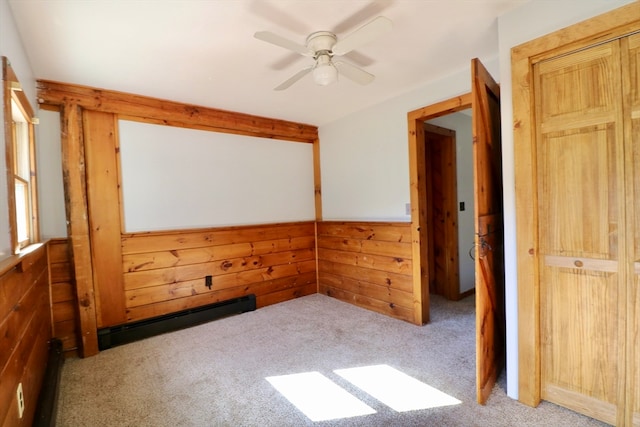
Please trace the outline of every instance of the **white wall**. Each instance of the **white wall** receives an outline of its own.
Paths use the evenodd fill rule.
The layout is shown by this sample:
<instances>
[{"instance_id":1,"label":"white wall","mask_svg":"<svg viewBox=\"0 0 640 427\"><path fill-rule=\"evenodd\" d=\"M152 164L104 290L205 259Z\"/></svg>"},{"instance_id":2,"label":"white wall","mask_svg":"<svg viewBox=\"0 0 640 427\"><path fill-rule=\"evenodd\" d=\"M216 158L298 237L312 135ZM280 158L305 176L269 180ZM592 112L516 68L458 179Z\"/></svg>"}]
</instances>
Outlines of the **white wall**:
<instances>
[{"instance_id":1,"label":"white wall","mask_svg":"<svg viewBox=\"0 0 640 427\"><path fill-rule=\"evenodd\" d=\"M125 230L129 232L315 220L315 209L313 167L313 146L309 144L203 131L120 120L119 127ZM43 238L66 237L67 231L64 200L60 138L60 113L43 110L39 112L40 123L37 127L37 143L41 232Z\"/></svg>"},{"instance_id":2,"label":"white wall","mask_svg":"<svg viewBox=\"0 0 640 427\"><path fill-rule=\"evenodd\" d=\"M123 202L125 228L127 232L254 224L315 220L315 211L313 163L313 144L308 144L166 126L119 120L119 132Z\"/></svg>"},{"instance_id":3,"label":"white wall","mask_svg":"<svg viewBox=\"0 0 640 427\"><path fill-rule=\"evenodd\" d=\"M33 108L37 107L35 100L35 79L28 58L21 41L7 0L0 0L0 55L8 58ZM6 163L3 155L0 160L0 260L11 255L11 242L9 228L8 205ZM4 124L0 136L0 144L1 152L5 153ZM0 90L0 105L4 105L3 98L4 91Z\"/></svg>"},{"instance_id":4,"label":"white wall","mask_svg":"<svg viewBox=\"0 0 640 427\"><path fill-rule=\"evenodd\" d=\"M119 129L124 208L125 230L129 232L315 220L313 162L313 146L309 144L140 123L121 120ZM37 153L38 157L40 222L42 238L67 237L67 232L64 199L60 137L60 113L41 110L39 114L40 123L37 127Z\"/></svg>"},{"instance_id":5,"label":"white wall","mask_svg":"<svg viewBox=\"0 0 640 427\"><path fill-rule=\"evenodd\" d=\"M40 123L36 128L36 149L38 177L38 199L40 215L40 230L42 239L67 237L67 230L64 197L60 132L60 113L42 110L38 114Z\"/></svg>"},{"instance_id":6,"label":"white wall","mask_svg":"<svg viewBox=\"0 0 640 427\"><path fill-rule=\"evenodd\" d=\"M359 112L319 128L323 203L323 220L393 220L410 222L410 216L406 214L406 205L409 201L409 170L407 112L470 92L470 57L468 66L458 72L412 92ZM498 58L481 59L490 72L498 80Z\"/></svg>"},{"instance_id":7,"label":"white wall","mask_svg":"<svg viewBox=\"0 0 640 427\"><path fill-rule=\"evenodd\" d=\"M471 115L460 112L432 119L427 122L456 132L456 155L457 201L465 203L465 211L458 210L458 232L460 293L475 288L475 262L469 255L469 250L473 248L475 236L473 176L473 144Z\"/></svg>"}]
</instances>

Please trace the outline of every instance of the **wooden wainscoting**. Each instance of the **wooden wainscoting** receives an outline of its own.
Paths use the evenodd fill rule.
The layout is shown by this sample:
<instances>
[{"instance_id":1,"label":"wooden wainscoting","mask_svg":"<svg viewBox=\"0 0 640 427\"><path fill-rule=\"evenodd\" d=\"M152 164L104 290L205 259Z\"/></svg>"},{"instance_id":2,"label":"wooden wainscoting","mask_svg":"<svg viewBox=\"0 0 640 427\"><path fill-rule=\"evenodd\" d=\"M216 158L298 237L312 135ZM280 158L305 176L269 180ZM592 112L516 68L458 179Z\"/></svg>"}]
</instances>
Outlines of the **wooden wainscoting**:
<instances>
[{"instance_id":1,"label":"wooden wainscoting","mask_svg":"<svg viewBox=\"0 0 640 427\"><path fill-rule=\"evenodd\" d=\"M412 270L411 223L365 222L318 222L317 230L319 292L374 311L414 323Z\"/></svg>"},{"instance_id":2,"label":"wooden wainscoting","mask_svg":"<svg viewBox=\"0 0 640 427\"><path fill-rule=\"evenodd\" d=\"M38 397L46 368L48 352L48 343L52 336L51 321L49 306L49 280L46 245L38 245L28 253L10 257L0 263L0 426L30 426L34 416ZM23 417L19 419L16 391L21 382L25 407Z\"/></svg>"},{"instance_id":3,"label":"wooden wainscoting","mask_svg":"<svg viewBox=\"0 0 640 427\"><path fill-rule=\"evenodd\" d=\"M67 356L76 355L78 347L77 334L77 302L74 275L74 270L72 262L68 239L63 238L49 240L49 266L51 274L51 306L53 322L53 336L61 340L63 346L63 350Z\"/></svg>"},{"instance_id":4,"label":"wooden wainscoting","mask_svg":"<svg viewBox=\"0 0 640 427\"><path fill-rule=\"evenodd\" d=\"M296 223L164 232L122 234L122 252L127 321L134 321L252 294L256 295L257 306L261 307L317 292L314 222ZM206 285L206 276L211 276L211 288Z\"/></svg>"}]
</instances>

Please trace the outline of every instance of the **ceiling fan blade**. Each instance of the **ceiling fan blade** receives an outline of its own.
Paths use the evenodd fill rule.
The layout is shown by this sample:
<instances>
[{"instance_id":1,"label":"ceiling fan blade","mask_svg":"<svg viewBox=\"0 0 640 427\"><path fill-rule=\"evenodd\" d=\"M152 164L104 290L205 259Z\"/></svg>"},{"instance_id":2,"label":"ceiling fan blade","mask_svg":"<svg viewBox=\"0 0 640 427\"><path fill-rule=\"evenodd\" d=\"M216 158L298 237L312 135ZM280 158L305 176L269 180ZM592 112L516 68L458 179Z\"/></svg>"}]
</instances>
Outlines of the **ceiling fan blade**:
<instances>
[{"instance_id":1,"label":"ceiling fan blade","mask_svg":"<svg viewBox=\"0 0 640 427\"><path fill-rule=\"evenodd\" d=\"M254 34L255 38L275 45L298 53L305 56L313 56L313 52L305 46L301 45L276 34L268 31L259 31Z\"/></svg>"},{"instance_id":2,"label":"ceiling fan blade","mask_svg":"<svg viewBox=\"0 0 640 427\"><path fill-rule=\"evenodd\" d=\"M351 64L339 61L334 62L334 64L337 68L340 74L344 76L357 83L364 85L371 83L375 78L375 76Z\"/></svg>"},{"instance_id":3,"label":"ceiling fan blade","mask_svg":"<svg viewBox=\"0 0 640 427\"><path fill-rule=\"evenodd\" d=\"M260 16L266 19L282 28L285 28L291 32L297 34L305 34L309 32L310 28L308 28L306 24L296 17L286 11L284 7L279 7L263 0L252 0L249 6L249 10L255 14ZM364 20L359 21L363 22Z\"/></svg>"},{"instance_id":4,"label":"ceiling fan blade","mask_svg":"<svg viewBox=\"0 0 640 427\"><path fill-rule=\"evenodd\" d=\"M372 41L385 33L389 32L392 28L392 23L387 17L379 16L373 20L358 29L343 39L340 40L333 46L332 51L334 55L343 55Z\"/></svg>"},{"instance_id":5,"label":"ceiling fan blade","mask_svg":"<svg viewBox=\"0 0 640 427\"><path fill-rule=\"evenodd\" d=\"M279 91L286 89L301 79L307 74L312 71L313 67L308 67L301 70L297 73L285 81L275 88L274 89L274 90Z\"/></svg>"},{"instance_id":6,"label":"ceiling fan blade","mask_svg":"<svg viewBox=\"0 0 640 427\"><path fill-rule=\"evenodd\" d=\"M331 31L337 34L344 33L355 27L357 25L363 22L367 22L374 17L382 13L387 8L392 5L395 0L375 0L365 6L351 15L345 18L339 23L334 26Z\"/></svg>"}]
</instances>

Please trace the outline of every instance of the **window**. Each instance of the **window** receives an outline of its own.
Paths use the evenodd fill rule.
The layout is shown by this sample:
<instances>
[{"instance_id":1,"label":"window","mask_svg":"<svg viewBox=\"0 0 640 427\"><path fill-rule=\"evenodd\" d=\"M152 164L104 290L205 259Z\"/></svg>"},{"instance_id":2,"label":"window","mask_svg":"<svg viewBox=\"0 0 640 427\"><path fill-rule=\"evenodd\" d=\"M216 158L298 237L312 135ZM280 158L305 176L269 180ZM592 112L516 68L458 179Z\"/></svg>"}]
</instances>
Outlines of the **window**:
<instances>
[{"instance_id":1,"label":"window","mask_svg":"<svg viewBox=\"0 0 640 427\"><path fill-rule=\"evenodd\" d=\"M7 59L3 56L2 60L3 70L5 123L12 125L5 128L5 143L7 147L7 166L9 205L9 217L11 232L11 243L15 254L27 246L38 241L36 177L35 168L35 144L33 118L33 111Z\"/></svg>"}]
</instances>

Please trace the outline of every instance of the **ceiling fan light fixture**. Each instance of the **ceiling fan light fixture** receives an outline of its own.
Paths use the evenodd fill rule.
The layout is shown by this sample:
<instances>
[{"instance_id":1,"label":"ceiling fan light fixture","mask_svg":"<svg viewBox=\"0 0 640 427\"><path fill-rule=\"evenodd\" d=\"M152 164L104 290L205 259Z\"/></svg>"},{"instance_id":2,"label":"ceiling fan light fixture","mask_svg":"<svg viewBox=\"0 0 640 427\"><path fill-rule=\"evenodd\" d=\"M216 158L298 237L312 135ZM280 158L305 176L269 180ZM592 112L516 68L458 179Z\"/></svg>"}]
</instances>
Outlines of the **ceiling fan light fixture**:
<instances>
[{"instance_id":1,"label":"ceiling fan light fixture","mask_svg":"<svg viewBox=\"0 0 640 427\"><path fill-rule=\"evenodd\" d=\"M331 63L327 63L325 64L320 64L313 69L313 77L316 84L324 86L337 82L338 78L338 71L335 66Z\"/></svg>"},{"instance_id":2,"label":"ceiling fan light fixture","mask_svg":"<svg viewBox=\"0 0 640 427\"><path fill-rule=\"evenodd\" d=\"M316 59L316 64L313 70L313 77L316 84L324 86L337 82L338 78L338 71L334 64L332 63L330 53L324 50Z\"/></svg>"}]
</instances>

